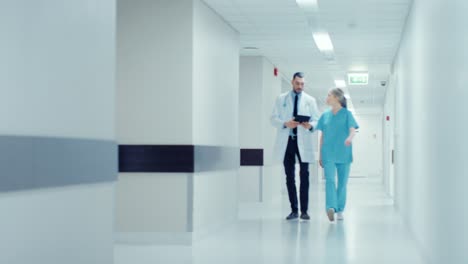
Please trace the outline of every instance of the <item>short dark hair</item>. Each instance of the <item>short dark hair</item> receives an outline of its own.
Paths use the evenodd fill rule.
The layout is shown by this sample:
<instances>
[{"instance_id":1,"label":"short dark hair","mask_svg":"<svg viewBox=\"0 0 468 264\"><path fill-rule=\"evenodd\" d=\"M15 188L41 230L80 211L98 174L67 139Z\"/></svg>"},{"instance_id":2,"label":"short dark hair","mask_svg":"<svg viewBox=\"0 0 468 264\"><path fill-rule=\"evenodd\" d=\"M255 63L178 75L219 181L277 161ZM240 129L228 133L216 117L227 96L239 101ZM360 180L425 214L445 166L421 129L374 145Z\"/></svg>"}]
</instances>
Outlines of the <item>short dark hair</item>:
<instances>
[{"instance_id":1,"label":"short dark hair","mask_svg":"<svg viewBox=\"0 0 468 264\"><path fill-rule=\"evenodd\" d=\"M304 78L304 73L302 72L296 72L295 74L294 72L293 79L293 81L296 77L300 78Z\"/></svg>"}]
</instances>

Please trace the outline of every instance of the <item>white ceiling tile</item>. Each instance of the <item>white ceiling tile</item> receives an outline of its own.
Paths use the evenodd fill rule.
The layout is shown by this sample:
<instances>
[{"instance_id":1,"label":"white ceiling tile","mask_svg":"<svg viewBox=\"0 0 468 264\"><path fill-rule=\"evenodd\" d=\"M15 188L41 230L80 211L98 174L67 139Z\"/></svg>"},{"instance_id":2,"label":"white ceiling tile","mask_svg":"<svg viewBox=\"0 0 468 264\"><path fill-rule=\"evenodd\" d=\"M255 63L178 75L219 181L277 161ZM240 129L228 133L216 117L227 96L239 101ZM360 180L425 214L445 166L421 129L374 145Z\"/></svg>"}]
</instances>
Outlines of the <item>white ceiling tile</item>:
<instances>
[{"instance_id":1,"label":"white ceiling tile","mask_svg":"<svg viewBox=\"0 0 468 264\"><path fill-rule=\"evenodd\" d=\"M326 61L324 55L319 52L312 38L313 29L308 25L308 18L302 9L298 7L295 0L204 0L229 23L240 32L241 47L257 47L259 50L241 50L241 55L260 55L266 57L279 68L281 74L287 78L297 71L304 71L306 75L307 85L313 95L319 98L326 96L327 91L334 86L334 78L340 77L344 79L348 71L357 67L368 70L370 85L362 87L349 87L349 91L356 110L382 107L385 88L380 86L380 81L388 79L391 64L398 49L400 38L411 2L410 0L319 0L319 11L315 18L321 27L329 32L335 49L335 61L331 63Z\"/></svg>"}]
</instances>

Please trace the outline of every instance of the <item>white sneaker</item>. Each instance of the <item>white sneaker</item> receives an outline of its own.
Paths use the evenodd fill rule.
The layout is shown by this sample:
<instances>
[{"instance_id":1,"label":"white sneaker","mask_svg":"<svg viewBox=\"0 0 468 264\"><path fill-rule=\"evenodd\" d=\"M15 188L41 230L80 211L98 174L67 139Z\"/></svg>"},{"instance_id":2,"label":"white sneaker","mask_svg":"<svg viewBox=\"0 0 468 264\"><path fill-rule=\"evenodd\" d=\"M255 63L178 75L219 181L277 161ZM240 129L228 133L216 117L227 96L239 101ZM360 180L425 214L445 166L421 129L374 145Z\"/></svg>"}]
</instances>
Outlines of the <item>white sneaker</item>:
<instances>
[{"instance_id":1,"label":"white sneaker","mask_svg":"<svg viewBox=\"0 0 468 264\"><path fill-rule=\"evenodd\" d=\"M337 220L341 220L340 221L344 220L344 217L343 212L338 212L337 215Z\"/></svg>"},{"instance_id":2,"label":"white sneaker","mask_svg":"<svg viewBox=\"0 0 468 264\"><path fill-rule=\"evenodd\" d=\"M329 220L331 221L329 222L334 222L334 220L335 210L333 208L329 208L327 211L327 215Z\"/></svg>"}]
</instances>

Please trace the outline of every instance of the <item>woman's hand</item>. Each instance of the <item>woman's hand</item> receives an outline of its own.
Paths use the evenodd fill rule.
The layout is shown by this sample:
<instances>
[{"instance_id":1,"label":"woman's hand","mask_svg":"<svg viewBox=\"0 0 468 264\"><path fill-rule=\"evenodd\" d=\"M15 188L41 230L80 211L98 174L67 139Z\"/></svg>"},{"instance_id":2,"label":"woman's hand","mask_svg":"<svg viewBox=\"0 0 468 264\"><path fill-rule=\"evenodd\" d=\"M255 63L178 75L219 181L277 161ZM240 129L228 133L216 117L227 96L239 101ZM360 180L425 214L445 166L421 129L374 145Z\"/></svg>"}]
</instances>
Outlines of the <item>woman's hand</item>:
<instances>
[{"instance_id":1,"label":"woman's hand","mask_svg":"<svg viewBox=\"0 0 468 264\"><path fill-rule=\"evenodd\" d=\"M352 139L348 137L345 141L345 145L349 147L349 145L350 147L352 143Z\"/></svg>"},{"instance_id":2,"label":"woman's hand","mask_svg":"<svg viewBox=\"0 0 468 264\"><path fill-rule=\"evenodd\" d=\"M310 130L312 127L312 125L308 122L304 122L299 124L307 130Z\"/></svg>"},{"instance_id":3,"label":"woman's hand","mask_svg":"<svg viewBox=\"0 0 468 264\"><path fill-rule=\"evenodd\" d=\"M349 147L350 146L351 146L353 140L356 133L356 129L353 127L352 126L349 130L349 132L350 132L348 137L345 141L345 145Z\"/></svg>"}]
</instances>

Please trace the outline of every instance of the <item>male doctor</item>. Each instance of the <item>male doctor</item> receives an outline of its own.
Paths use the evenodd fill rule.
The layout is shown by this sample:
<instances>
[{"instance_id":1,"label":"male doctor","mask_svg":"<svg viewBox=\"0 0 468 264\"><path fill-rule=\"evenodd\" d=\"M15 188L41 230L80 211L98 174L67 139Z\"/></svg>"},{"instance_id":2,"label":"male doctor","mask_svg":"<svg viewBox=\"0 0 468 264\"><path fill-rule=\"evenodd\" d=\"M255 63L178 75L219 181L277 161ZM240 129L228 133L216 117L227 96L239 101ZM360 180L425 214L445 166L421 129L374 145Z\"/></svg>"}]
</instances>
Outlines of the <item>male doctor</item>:
<instances>
[{"instance_id":1,"label":"male doctor","mask_svg":"<svg viewBox=\"0 0 468 264\"><path fill-rule=\"evenodd\" d=\"M291 209L291 213L285 218L288 220L297 219L299 216L299 210L295 180L295 171L296 155L300 163L300 207L301 213L300 218L304 220L311 219L307 213L308 208L309 180L309 163L314 161L313 133L319 117L319 114L315 98L307 94L303 91L305 82L303 73L298 72L293 75L292 84L293 87L292 91L279 95L276 101L271 117L271 122L273 126L277 128L277 137L274 150L274 154L276 159L283 162L286 176L286 181ZM297 115L310 116L309 122L298 123L294 119Z\"/></svg>"}]
</instances>

